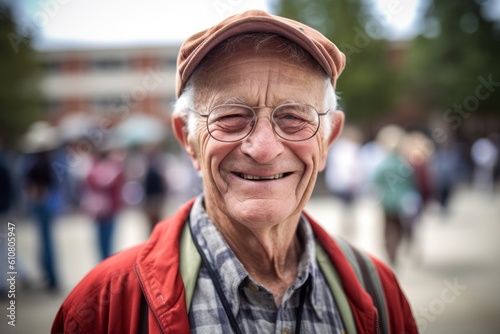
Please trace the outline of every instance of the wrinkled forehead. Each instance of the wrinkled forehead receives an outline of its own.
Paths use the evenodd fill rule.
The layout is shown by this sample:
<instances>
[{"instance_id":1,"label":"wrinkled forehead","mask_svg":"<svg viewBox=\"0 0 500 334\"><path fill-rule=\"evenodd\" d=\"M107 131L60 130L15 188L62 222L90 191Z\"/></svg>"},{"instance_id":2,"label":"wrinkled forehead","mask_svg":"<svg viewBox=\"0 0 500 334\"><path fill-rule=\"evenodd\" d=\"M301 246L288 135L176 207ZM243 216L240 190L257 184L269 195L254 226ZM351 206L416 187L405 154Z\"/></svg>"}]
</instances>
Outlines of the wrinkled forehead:
<instances>
[{"instance_id":1,"label":"wrinkled forehead","mask_svg":"<svg viewBox=\"0 0 500 334\"><path fill-rule=\"evenodd\" d=\"M221 43L211 50L200 63L188 81L188 85L194 85L197 90L201 88L208 89L206 82L215 71L225 67L230 59L238 58L243 64L246 58L255 60L261 57L272 55L277 62L295 63L297 67L306 75L312 75L317 76L322 79L329 80L328 76L324 70L310 54L293 42L277 35L264 33L258 33L254 34L245 34L233 37Z\"/></svg>"},{"instance_id":2,"label":"wrinkled forehead","mask_svg":"<svg viewBox=\"0 0 500 334\"><path fill-rule=\"evenodd\" d=\"M200 73L205 73L215 67L222 66L226 59L233 57L236 54L244 54L249 57L261 55L265 53L269 54L273 54L279 59L296 61L295 62L306 70L313 72L322 77L328 79L328 75L318 62L306 51L303 48L291 41L278 35L265 33L256 33L252 34L243 34L228 39L214 47L200 63L188 81L196 80L200 77Z\"/></svg>"}]
</instances>

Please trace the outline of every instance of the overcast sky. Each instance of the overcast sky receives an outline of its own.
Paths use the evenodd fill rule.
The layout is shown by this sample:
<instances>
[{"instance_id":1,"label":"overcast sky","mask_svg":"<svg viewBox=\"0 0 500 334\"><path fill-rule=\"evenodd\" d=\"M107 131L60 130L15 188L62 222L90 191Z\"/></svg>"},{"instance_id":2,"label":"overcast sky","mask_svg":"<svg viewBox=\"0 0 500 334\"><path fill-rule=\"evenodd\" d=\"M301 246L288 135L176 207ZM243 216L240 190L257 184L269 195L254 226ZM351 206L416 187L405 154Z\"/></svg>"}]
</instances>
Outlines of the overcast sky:
<instances>
[{"instance_id":1,"label":"overcast sky","mask_svg":"<svg viewBox=\"0 0 500 334\"><path fill-rule=\"evenodd\" d=\"M142 43L169 42L176 43L232 14L253 8L271 11L265 0L154 0L22 0L16 4L21 7L18 13L20 18L21 28L29 27L37 31L37 44L43 46L50 46L64 44L76 45L81 44L115 44L119 45L135 43Z\"/></svg>"},{"instance_id":2,"label":"overcast sky","mask_svg":"<svg viewBox=\"0 0 500 334\"><path fill-rule=\"evenodd\" d=\"M155 43L179 43L187 37L213 24L230 15L249 9L261 9L273 13L272 1L277 0L17 0L12 0L18 7L21 29L29 28L36 31L36 46L43 48L49 48L63 45L67 46L88 45L120 45L138 43L142 44ZM401 32L406 31L414 19L419 0L400 0L403 5L396 15L389 15L390 24ZM381 9L387 13L389 6L396 0L373 0L379 2Z\"/></svg>"}]
</instances>

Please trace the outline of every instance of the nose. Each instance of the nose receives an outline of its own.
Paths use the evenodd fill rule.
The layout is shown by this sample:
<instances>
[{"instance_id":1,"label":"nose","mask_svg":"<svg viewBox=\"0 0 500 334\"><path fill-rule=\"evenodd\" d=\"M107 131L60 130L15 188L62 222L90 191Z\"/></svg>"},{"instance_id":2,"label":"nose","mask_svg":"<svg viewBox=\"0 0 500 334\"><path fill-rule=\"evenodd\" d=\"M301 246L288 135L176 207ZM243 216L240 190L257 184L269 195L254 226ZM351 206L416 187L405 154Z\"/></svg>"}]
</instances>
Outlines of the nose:
<instances>
[{"instance_id":1,"label":"nose","mask_svg":"<svg viewBox=\"0 0 500 334\"><path fill-rule=\"evenodd\" d=\"M257 117L255 121L256 123L250 135L243 140L241 147L242 152L248 155L259 163L265 163L271 161L282 153L284 148L282 141L276 134L273 129L271 121L268 117L261 116L263 117Z\"/></svg>"}]
</instances>

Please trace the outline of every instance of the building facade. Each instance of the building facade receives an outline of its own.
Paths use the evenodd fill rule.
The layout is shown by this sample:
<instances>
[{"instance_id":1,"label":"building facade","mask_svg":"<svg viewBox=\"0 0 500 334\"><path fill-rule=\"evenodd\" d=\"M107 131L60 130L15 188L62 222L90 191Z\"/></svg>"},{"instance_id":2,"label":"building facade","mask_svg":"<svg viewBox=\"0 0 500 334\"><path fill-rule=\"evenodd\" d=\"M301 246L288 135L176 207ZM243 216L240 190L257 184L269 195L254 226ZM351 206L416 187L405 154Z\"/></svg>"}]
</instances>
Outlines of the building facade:
<instances>
[{"instance_id":1,"label":"building facade","mask_svg":"<svg viewBox=\"0 0 500 334\"><path fill-rule=\"evenodd\" d=\"M100 116L123 119L126 115L136 113L144 113L160 119L166 119L172 107L172 103L175 99L174 91L176 62L179 46L170 46L114 48L71 49L40 51L40 60L45 72L41 85L41 89L45 99L43 109L48 118L56 123L61 118L73 113L88 113Z\"/></svg>"}]
</instances>

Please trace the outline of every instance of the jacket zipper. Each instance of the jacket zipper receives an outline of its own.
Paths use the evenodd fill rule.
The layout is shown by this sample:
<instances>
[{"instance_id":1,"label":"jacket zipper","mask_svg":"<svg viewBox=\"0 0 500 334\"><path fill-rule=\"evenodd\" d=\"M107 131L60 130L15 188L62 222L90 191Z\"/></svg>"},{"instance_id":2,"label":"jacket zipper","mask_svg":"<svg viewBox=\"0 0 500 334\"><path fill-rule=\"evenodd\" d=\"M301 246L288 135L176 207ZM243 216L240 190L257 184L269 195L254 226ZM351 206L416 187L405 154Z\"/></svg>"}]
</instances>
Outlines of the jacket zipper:
<instances>
[{"instance_id":1,"label":"jacket zipper","mask_svg":"<svg viewBox=\"0 0 500 334\"><path fill-rule=\"evenodd\" d=\"M141 289L144 297L146 301L148 308L152 310L150 307L150 304L146 293L145 290L141 277L136 266L136 264L134 264L134 271L136 275L138 278ZM166 334L165 333L155 312L153 310L152 312L153 314L157 324L162 334Z\"/></svg>"},{"instance_id":2,"label":"jacket zipper","mask_svg":"<svg viewBox=\"0 0 500 334\"><path fill-rule=\"evenodd\" d=\"M376 332L377 334L381 334L379 322L378 310L375 307L375 326Z\"/></svg>"}]
</instances>

